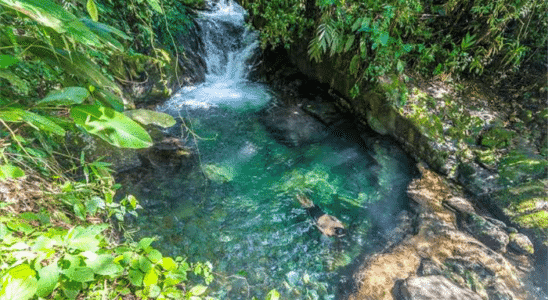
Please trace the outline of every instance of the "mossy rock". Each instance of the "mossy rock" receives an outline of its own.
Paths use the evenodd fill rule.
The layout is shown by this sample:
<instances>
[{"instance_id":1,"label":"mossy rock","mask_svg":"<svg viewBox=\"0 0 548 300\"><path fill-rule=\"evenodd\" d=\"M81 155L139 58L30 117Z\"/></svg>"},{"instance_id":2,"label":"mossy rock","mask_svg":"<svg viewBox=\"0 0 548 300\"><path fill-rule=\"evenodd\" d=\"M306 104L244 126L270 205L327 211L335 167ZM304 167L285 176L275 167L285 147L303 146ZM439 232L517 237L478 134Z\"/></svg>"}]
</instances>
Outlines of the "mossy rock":
<instances>
[{"instance_id":1,"label":"mossy rock","mask_svg":"<svg viewBox=\"0 0 548 300\"><path fill-rule=\"evenodd\" d=\"M229 169L223 166L219 166L214 164L208 164L203 166L203 171L206 177L211 180L217 183L224 183L232 181L234 176L232 171Z\"/></svg>"},{"instance_id":2,"label":"mossy rock","mask_svg":"<svg viewBox=\"0 0 548 300\"><path fill-rule=\"evenodd\" d=\"M516 133L510 130L498 127L495 127L483 134L482 137L481 144L486 147L493 148L507 147L510 145L510 141L515 137Z\"/></svg>"},{"instance_id":3,"label":"mossy rock","mask_svg":"<svg viewBox=\"0 0 548 300\"><path fill-rule=\"evenodd\" d=\"M534 254L534 248L533 244L529 239L528 237L520 233L510 233L509 237L510 241L508 246L513 250L521 254L531 255Z\"/></svg>"}]
</instances>

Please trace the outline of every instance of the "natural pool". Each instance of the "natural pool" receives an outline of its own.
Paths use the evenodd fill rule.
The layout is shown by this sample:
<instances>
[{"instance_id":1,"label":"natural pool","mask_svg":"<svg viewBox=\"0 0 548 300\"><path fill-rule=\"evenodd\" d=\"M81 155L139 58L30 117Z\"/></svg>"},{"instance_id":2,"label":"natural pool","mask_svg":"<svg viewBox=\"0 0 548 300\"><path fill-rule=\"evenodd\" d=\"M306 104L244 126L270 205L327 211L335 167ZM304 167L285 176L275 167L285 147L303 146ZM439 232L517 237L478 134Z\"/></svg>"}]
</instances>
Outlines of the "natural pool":
<instances>
[{"instance_id":1,"label":"natural pool","mask_svg":"<svg viewBox=\"0 0 548 300\"><path fill-rule=\"evenodd\" d=\"M277 141L261 122L261 110L283 102L265 85L246 81L246 62L257 46L255 33L244 28L241 8L232 2L220 1L212 11L204 14L201 25L204 33L208 67L206 82L198 86L185 88L159 109L184 120L180 134L197 154L195 161L172 175L161 169L136 196L144 202L168 203L160 209L150 209L142 213L133 225L137 236L158 236L155 246L168 255L188 257L190 261L211 261L215 278L209 295L221 299L263 299L269 290L276 289L282 294L282 299L336 299L338 285L345 280L350 266L361 255L380 245L384 231L391 227L398 212L405 208L407 201L405 191L413 173L412 161L391 141L378 137L370 137L358 143L359 134L335 134L341 130L326 129L320 140L289 147ZM297 193L305 194L326 212L340 219L348 227L348 233L342 239L322 236L296 198ZM298 138L300 129L297 122L291 130ZM343 130L349 133L354 125Z\"/></svg>"},{"instance_id":2,"label":"natural pool","mask_svg":"<svg viewBox=\"0 0 548 300\"><path fill-rule=\"evenodd\" d=\"M142 213L137 224L142 235L158 235L161 239L155 244L167 254L187 256L193 261L211 261L217 276L215 295L221 299L250 299L249 295L262 298L268 290L275 288L290 299L331 299L335 297L337 284L345 275L345 268L358 256L376 246L383 239L378 235L390 227L395 216L406 204L405 189L411 177L412 163L397 146L381 138L373 138L372 149L364 149L355 142L330 134L320 143L290 148L275 141L261 124L256 110L243 111L226 107L203 110L191 110L184 113L187 126L202 139L195 142L200 154L199 167L190 173L184 170L178 179L176 174L161 190L172 209L168 211ZM295 199L296 193L304 193L328 213L340 219L348 228L348 234L341 238L329 238L321 235L306 212Z\"/></svg>"}]
</instances>

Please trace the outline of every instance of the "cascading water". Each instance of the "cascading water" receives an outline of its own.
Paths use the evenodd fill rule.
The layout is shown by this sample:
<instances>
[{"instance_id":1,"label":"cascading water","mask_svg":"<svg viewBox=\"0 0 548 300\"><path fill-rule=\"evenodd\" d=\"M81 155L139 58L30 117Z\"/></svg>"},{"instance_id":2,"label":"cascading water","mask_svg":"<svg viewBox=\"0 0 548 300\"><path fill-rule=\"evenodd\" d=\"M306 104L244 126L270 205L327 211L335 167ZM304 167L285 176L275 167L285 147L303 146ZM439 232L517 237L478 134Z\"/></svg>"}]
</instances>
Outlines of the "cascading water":
<instances>
[{"instance_id":1,"label":"cascading water","mask_svg":"<svg viewBox=\"0 0 548 300\"><path fill-rule=\"evenodd\" d=\"M405 201L405 189L410 179L410 163L402 152L387 141L379 139L368 152L357 144L333 135L328 135L319 143L288 147L277 142L259 121L258 111L275 98L267 86L246 80L250 67L249 62L258 47L257 34L244 26L244 10L232 1L220 1L209 12L204 12L198 22L203 32L208 72L204 83L183 89L159 109L185 119L187 138L193 141L200 154L199 168L193 172L182 172L138 195L142 202L155 197L173 204L172 209L142 213L137 222L139 234L160 236L156 245L168 255L188 257L190 261L211 261L216 277L209 294L219 299L263 299L269 290L276 289L282 294L282 299L334 299L345 269L376 242L374 221L390 220ZM295 198L298 193L305 194L326 211L340 219L348 227L348 235L339 239L322 236ZM378 163L374 172L371 168L372 158Z\"/></svg>"},{"instance_id":2,"label":"cascading water","mask_svg":"<svg viewBox=\"0 0 548 300\"><path fill-rule=\"evenodd\" d=\"M244 22L245 11L242 7L231 1L223 0L217 3L212 10L201 14L198 23L202 30L205 47L205 59L207 67L206 82L197 87L185 87L165 105L165 109L178 110L185 106L189 108L197 107L228 106L239 108L249 107L257 108L261 107L271 99L263 86L248 82L246 78L252 66L248 62L257 51L259 43L257 33L245 27Z\"/></svg>"}]
</instances>

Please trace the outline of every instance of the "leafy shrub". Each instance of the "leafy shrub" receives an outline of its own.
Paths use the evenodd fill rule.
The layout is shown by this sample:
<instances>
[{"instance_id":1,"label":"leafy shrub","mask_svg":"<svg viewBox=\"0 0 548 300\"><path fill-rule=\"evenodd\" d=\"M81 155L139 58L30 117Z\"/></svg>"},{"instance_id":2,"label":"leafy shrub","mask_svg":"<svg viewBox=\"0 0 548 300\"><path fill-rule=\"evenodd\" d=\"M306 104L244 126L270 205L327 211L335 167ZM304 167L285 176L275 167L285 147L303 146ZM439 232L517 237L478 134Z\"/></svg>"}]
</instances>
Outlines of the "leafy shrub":
<instances>
[{"instance_id":1,"label":"leafy shrub","mask_svg":"<svg viewBox=\"0 0 548 300\"><path fill-rule=\"evenodd\" d=\"M332 0L304 1L252 1L242 1L254 15L255 19L265 19L269 22L255 22L261 30L263 44L270 44L274 47L281 43L288 47L292 41L303 36L303 29L311 26L306 11L315 12L309 17L315 21L315 35L310 37L309 58L318 62L326 55L349 53L351 57L349 73L369 81L390 72L402 72L407 67L412 67L426 75L457 76L464 74L481 74L487 70L493 73L516 71L524 60L546 61L545 45L548 39L544 29L548 26L548 16L544 13L548 8L546 1L526 0L508 0L495 2L482 0L470 1L455 0L436 2L420 0L404 1L398 0L380 1L376 0L360 1Z\"/></svg>"},{"instance_id":2,"label":"leafy shrub","mask_svg":"<svg viewBox=\"0 0 548 300\"><path fill-rule=\"evenodd\" d=\"M145 238L136 243L112 246L101 233L107 229L107 225L91 225L84 227L80 226L65 230L43 225L38 228L30 225L27 221L15 218L0 217L2 221L0 225L0 256L3 271L0 278L0 298L4 299L23 300L43 297L75 299L84 294L86 299L114 299L121 295L133 294L143 298L174 299L187 299L205 294L207 287L199 284L192 287L186 287L189 277L189 271L204 278L206 284L212 282L211 265L202 263L190 264L181 258L164 257L159 251L150 246L154 239Z\"/></svg>"}]
</instances>

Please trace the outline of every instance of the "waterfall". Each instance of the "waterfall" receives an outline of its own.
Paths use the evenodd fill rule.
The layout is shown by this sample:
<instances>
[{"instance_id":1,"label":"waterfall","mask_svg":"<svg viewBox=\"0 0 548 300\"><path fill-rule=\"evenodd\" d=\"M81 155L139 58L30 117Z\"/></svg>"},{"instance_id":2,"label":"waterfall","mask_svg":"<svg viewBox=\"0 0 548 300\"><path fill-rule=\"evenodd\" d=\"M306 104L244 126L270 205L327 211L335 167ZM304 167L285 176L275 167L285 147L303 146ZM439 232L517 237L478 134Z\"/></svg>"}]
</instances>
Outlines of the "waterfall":
<instances>
[{"instance_id":1,"label":"waterfall","mask_svg":"<svg viewBox=\"0 0 548 300\"><path fill-rule=\"evenodd\" d=\"M271 97L263 85L249 82L247 78L253 66L250 62L259 49L258 33L246 26L245 21L246 11L232 0L222 0L212 5L212 9L200 13L197 23L201 30L206 52L202 54L207 66L207 72L205 82L199 85L184 87L173 96L160 110L177 111L184 109L206 109L212 107L226 107L240 109L257 109L270 101Z\"/></svg>"}]
</instances>

